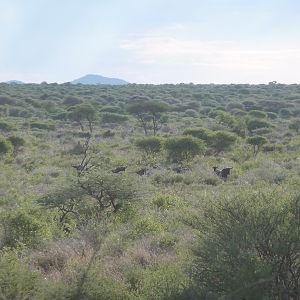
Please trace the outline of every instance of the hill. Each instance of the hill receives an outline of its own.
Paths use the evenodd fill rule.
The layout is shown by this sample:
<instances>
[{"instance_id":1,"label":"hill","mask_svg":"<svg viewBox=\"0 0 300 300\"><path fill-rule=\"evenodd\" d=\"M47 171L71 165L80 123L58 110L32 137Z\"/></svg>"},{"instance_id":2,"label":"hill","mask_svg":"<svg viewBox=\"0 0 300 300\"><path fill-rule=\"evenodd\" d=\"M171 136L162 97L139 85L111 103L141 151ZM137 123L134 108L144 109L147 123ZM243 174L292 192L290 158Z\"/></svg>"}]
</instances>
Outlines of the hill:
<instances>
[{"instance_id":1,"label":"hill","mask_svg":"<svg viewBox=\"0 0 300 300\"><path fill-rule=\"evenodd\" d=\"M16 80L10 80L5 83L9 84L26 84L22 81Z\"/></svg>"},{"instance_id":2,"label":"hill","mask_svg":"<svg viewBox=\"0 0 300 300\"><path fill-rule=\"evenodd\" d=\"M100 75L90 74L88 74L71 82L72 84L76 84L95 85L101 84L114 85L125 85L129 83L121 79L105 77Z\"/></svg>"}]
</instances>

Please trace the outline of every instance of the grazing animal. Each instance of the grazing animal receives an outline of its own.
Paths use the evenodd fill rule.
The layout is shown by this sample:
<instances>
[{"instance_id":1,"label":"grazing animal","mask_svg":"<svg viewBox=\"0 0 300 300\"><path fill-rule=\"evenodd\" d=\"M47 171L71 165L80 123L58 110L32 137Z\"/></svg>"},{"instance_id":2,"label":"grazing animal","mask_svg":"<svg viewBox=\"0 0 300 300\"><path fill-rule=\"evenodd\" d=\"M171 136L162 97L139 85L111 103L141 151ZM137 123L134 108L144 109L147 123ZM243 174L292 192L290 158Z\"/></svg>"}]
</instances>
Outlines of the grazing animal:
<instances>
[{"instance_id":1,"label":"grazing animal","mask_svg":"<svg viewBox=\"0 0 300 300\"><path fill-rule=\"evenodd\" d=\"M179 174L185 173L185 172L189 171L189 169L185 167L180 166L176 166L172 168L173 171Z\"/></svg>"},{"instance_id":2,"label":"grazing animal","mask_svg":"<svg viewBox=\"0 0 300 300\"><path fill-rule=\"evenodd\" d=\"M124 172L126 170L126 166L119 166L114 169L111 171L114 173Z\"/></svg>"},{"instance_id":3,"label":"grazing animal","mask_svg":"<svg viewBox=\"0 0 300 300\"><path fill-rule=\"evenodd\" d=\"M141 175L139 176L143 176L147 174L147 169L145 168L143 168L141 169L137 171L136 170L136 174Z\"/></svg>"},{"instance_id":4,"label":"grazing animal","mask_svg":"<svg viewBox=\"0 0 300 300\"><path fill-rule=\"evenodd\" d=\"M215 165L213 168L213 169L216 175L222 178L226 179L228 176L229 174L230 176L230 171L232 168L233 167L228 167L221 169L223 170L218 169Z\"/></svg>"}]
</instances>

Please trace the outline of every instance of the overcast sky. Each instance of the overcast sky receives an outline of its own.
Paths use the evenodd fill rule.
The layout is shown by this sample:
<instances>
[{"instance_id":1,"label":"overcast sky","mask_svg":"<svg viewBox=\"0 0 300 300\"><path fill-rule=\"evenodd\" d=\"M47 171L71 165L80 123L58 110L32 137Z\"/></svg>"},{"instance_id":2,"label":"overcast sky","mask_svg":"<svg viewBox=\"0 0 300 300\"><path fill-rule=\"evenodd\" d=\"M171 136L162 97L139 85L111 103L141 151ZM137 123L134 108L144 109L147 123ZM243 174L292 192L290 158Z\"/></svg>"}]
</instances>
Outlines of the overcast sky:
<instances>
[{"instance_id":1,"label":"overcast sky","mask_svg":"<svg viewBox=\"0 0 300 300\"><path fill-rule=\"evenodd\" d=\"M265 83L275 80L284 83L300 83L300 0L294 0L68 0L0 0L0 81L15 79L31 82L60 82L69 81L87 74L100 74L104 76L121 78L130 82L143 83L178 83L182 82L207 83Z\"/></svg>"}]
</instances>

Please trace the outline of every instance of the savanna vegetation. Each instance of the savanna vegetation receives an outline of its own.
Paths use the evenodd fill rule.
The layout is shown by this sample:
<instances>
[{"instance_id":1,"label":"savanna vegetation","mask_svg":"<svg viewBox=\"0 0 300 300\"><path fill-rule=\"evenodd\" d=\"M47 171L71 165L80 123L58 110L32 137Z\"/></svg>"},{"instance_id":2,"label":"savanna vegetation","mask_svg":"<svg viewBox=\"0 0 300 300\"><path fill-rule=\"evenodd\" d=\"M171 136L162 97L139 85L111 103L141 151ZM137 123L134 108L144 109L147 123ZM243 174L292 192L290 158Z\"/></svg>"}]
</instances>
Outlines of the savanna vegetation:
<instances>
[{"instance_id":1,"label":"savanna vegetation","mask_svg":"<svg viewBox=\"0 0 300 300\"><path fill-rule=\"evenodd\" d=\"M0 90L0 299L86 299L90 300L103 299L179 300L192 299L300 299L300 85L271 84L267 85L195 85L191 84L163 85L90 86L65 84L37 84L19 85L2 83ZM233 167L227 179L217 175L213 168Z\"/></svg>"}]
</instances>

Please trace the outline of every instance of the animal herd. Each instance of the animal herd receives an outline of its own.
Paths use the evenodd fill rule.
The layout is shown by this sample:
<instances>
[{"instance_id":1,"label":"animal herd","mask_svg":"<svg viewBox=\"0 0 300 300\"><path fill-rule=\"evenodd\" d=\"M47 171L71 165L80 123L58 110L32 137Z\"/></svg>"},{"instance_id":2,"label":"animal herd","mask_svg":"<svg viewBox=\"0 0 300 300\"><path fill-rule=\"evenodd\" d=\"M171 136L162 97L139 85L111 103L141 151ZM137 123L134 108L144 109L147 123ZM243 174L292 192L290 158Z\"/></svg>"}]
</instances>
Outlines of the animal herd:
<instances>
[{"instance_id":1,"label":"animal herd","mask_svg":"<svg viewBox=\"0 0 300 300\"><path fill-rule=\"evenodd\" d=\"M217 165L213 167L213 172L219 177L225 179L227 179L228 175L230 175L230 170L231 172L232 167L226 167L222 169L218 169ZM168 168L175 172L180 174L189 171L189 169L185 167L181 166L174 166L176 167ZM123 165L121 165L111 170L114 173L126 172L125 171L127 167L128 166ZM140 176L144 176L148 174L148 169L146 168L142 168L138 170L135 173Z\"/></svg>"}]
</instances>

